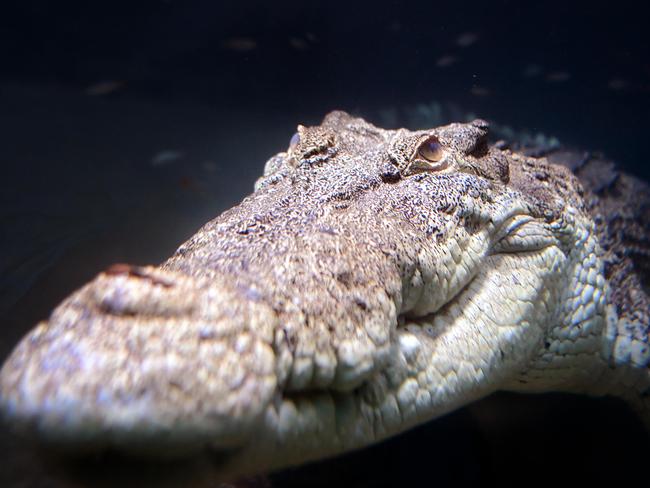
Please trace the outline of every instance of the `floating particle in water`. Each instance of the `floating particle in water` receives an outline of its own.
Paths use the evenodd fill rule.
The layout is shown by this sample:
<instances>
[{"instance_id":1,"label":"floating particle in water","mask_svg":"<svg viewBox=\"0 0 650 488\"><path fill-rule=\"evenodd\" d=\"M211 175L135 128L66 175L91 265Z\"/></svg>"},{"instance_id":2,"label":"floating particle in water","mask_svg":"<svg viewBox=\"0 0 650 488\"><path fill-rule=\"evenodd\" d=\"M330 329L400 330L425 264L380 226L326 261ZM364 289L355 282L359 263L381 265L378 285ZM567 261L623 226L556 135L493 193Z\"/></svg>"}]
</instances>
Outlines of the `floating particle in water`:
<instances>
[{"instance_id":1,"label":"floating particle in water","mask_svg":"<svg viewBox=\"0 0 650 488\"><path fill-rule=\"evenodd\" d=\"M533 63L527 65L524 69L522 73L523 76L527 78L533 78L538 76L543 73L541 72L543 71L541 66Z\"/></svg>"},{"instance_id":2,"label":"floating particle in water","mask_svg":"<svg viewBox=\"0 0 650 488\"><path fill-rule=\"evenodd\" d=\"M470 93L475 96L484 97L488 96L492 93L491 92L488 88L481 86L477 85L473 85L470 90Z\"/></svg>"},{"instance_id":3,"label":"floating particle in water","mask_svg":"<svg viewBox=\"0 0 650 488\"><path fill-rule=\"evenodd\" d=\"M92 84L85 89L85 94L92 96L105 96L114 93L119 90L125 87L126 83L122 81L112 80L107 80Z\"/></svg>"},{"instance_id":4,"label":"floating particle in water","mask_svg":"<svg viewBox=\"0 0 650 488\"><path fill-rule=\"evenodd\" d=\"M456 44L461 47L468 47L472 45L477 42L480 36L476 33L472 32L465 32L459 36L456 40Z\"/></svg>"},{"instance_id":5,"label":"floating particle in water","mask_svg":"<svg viewBox=\"0 0 650 488\"><path fill-rule=\"evenodd\" d=\"M403 31L402 30L403 26L401 22L399 21L394 21L389 25L388 30L395 33Z\"/></svg>"},{"instance_id":6,"label":"floating particle in water","mask_svg":"<svg viewBox=\"0 0 650 488\"><path fill-rule=\"evenodd\" d=\"M235 37L224 40L222 43L222 48L236 52L249 52L257 48L257 43L254 39L246 37Z\"/></svg>"},{"instance_id":7,"label":"floating particle in water","mask_svg":"<svg viewBox=\"0 0 650 488\"><path fill-rule=\"evenodd\" d=\"M213 161L211 161L207 160L209 161L204 161L200 164L205 171L212 172L216 171L218 168L218 164Z\"/></svg>"},{"instance_id":8,"label":"floating particle in water","mask_svg":"<svg viewBox=\"0 0 650 488\"><path fill-rule=\"evenodd\" d=\"M184 157L184 155L182 152L174 150L164 150L157 153L150 161L152 166L161 166L165 165L170 164Z\"/></svg>"},{"instance_id":9,"label":"floating particle in water","mask_svg":"<svg viewBox=\"0 0 650 488\"><path fill-rule=\"evenodd\" d=\"M570 73L563 71L558 71L554 72L551 72L546 75L546 81L553 83L560 83L568 81L571 77Z\"/></svg>"},{"instance_id":10,"label":"floating particle in water","mask_svg":"<svg viewBox=\"0 0 650 488\"><path fill-rule=\"evenodd\" d=\"M203 197L207 196L207 192L204 186L200 181L193 177L188 175L183 175L178 178L178 186L183 190Z\"/></svg>"},{"instance_id":11,"label":"floating particle in water","mask_svg":"<svg viewBox=\"0 0 650 488\"><path fill-rule=\"evenodd\" d=\"M628 81L621 78L613 78L609 80L608 84L608 88L614 91L620 91L628 89L630 87L630 83Z\"/></svg>"},{"instance_id":12,"label":"floating particle in water","mask_svg":"<svg viewBox=\"0 0 650 488\"><path fill-rule=\"evenodd\" d=\"M297 37L292 37L289 39L289 43L292 48L299 51L307 51L310 47L307 41L301 38Z\"/></svg>"},{"instance_id":13,"label":"floating particle in water","mask_svg":"<svg viewBox=\"0 0 650 488\"><path fill-rule=\"evenodd\" d=\"M436 66L441 68L445 68L457 63L460 60L456 57L451 55L447 55L440 57L436 62Z\"/></svg>"}]
</instances>

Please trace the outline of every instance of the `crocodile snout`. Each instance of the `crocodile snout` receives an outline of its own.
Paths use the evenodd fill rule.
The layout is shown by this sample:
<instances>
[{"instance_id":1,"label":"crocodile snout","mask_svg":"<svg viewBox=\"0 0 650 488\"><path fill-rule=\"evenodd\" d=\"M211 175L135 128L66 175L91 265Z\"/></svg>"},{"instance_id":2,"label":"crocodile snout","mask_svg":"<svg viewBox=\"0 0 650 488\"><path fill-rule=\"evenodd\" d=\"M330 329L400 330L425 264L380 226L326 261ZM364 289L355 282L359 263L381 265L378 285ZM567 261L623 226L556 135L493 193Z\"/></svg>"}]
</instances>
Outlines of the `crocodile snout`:
<instances>
[{"instance_id":1,"label":"crocodile snout","mask_svg":"<svg viewBox=\"0 0 650 488\"><path fill-rule=\"evenodd\" d=\"M87 444L97 443L128 450L183 450L199 447L208 441L219 449L242 444L271 400L277 385L273 344L277 315L267 304L250 299L250 294L217 279L207 283L176 273L150 268L114 265L66 300L19 344L0 372L0 405L7 420L47 440Z\"/></svg>"}]
</instances>

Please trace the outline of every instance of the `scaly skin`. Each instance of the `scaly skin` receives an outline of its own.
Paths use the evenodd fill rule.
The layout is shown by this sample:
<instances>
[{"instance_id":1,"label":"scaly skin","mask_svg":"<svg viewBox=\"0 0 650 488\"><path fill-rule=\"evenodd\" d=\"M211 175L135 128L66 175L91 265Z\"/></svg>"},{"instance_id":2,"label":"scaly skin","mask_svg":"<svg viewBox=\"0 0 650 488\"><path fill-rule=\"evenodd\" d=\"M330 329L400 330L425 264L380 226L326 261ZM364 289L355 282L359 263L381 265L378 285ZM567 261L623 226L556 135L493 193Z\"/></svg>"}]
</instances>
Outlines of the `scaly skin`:
<instances>
[{"instance_id":1,"label":"scaly skin","mask_svg":"<svg viewBox=\"0 0 650 488\"><path fill-rule=\"evenodd\" d=\"M645 260L634 258L626 231L635 225L637 255L647 257L647 224L639 222L639 213L647 212L647 186L623 174L599 187L582 165L584 187L568 168L486 145L487 126L482 120L416 132L383 130L341 112L332 112L319 127L300 128L289 149L269 160L253 194L203 227L160 267L113 266L67 299L19 344L0 372L0 401L5 418L43 441L75 448L112 449L133 454L205 458L200 467L225 478L270 470L332 455L373 443L499 390L524 391L562 391L623 396L648 413L643 394L649 390L648 300L642 284ZM636 197L619 199L603 192L622 185ZM605 213L611 210L620 220L606 223Z\"/></svg>"}]
</instances>

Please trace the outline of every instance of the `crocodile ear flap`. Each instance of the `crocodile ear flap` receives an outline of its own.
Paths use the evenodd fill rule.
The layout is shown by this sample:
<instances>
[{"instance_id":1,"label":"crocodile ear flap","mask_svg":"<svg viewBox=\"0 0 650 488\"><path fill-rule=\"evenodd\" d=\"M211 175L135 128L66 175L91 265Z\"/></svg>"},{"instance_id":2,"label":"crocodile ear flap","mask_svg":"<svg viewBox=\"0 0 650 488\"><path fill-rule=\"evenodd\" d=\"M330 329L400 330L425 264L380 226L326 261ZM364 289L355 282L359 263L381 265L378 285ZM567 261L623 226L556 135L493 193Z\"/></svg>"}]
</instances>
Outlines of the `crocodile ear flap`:
<instances>
[{"instance_id":1,"label":"crocodile ear flap","mask_svg":"<svg viewBox=\"0 0 650 488\"><path fill-rule=\"evenodd\" d=\"M489 146L488 140L489 124L483 120L478 119L466 124L451 124L439 129L437 134L444 145L456 152L459 156L455 160L459 170L475 174L484 178L506 184L509 180L509 163L503 152L497 148Z\"/></svg>"},{"instance_id":2,"label":"crocodile ear flap","mask_svg":"<svg viewBox=\"0 0 650 488\"><path fill-rule=\"evenodd\" d=\"M510 174L509 162L501 150L494 148L488 148L486 154L480 158L468 158L463 165L471 172L481 177L506 184L509 182Z\"/></svg>"},{"instance_id":3,"label":"crocodile ear flap","mask_svg":"<svg viewBox=\"0 0 650 488\"><path fill-rule=\"evenodd\" d=\"M445 146L460 154L481 158L487 154L488 150L488 143L489 125L485 120L477 119L469 123L454 123L438 128L437 135L443 144Z\"/></svg>"}]
</instances>

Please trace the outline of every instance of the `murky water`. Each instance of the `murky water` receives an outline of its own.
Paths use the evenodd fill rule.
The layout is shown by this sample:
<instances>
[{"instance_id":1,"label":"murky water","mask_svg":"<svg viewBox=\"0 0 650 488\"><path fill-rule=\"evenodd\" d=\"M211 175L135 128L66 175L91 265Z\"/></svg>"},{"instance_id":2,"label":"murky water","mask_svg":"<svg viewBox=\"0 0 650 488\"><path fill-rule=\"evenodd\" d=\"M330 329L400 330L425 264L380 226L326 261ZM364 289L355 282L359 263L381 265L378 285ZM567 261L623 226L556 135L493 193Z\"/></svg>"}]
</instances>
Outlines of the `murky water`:
<instances>
[{"instance_id":1,"label":"murky water","mask_svg":"<svg viewBox=\"0 0 650 488\"><path fill-rule=\"evenodd\" d=\"M500 130L558 139L562 144L604 151L628 170L647 178L649 173L644 161L650 88L648 37L640 12L592 8L586 11L564 5L522 6L513 2L493 2L460 9L423 2L408 10L398 1L365 7L333 2L319 7L290 2L280 6L248 1L230 9L207 2L144 2L136 7L71 3L63 7L40 1L7 10L2 17L3 46L10 47L0 72L0 235L0 360L6 357L18 340L65 296L112 263L157 264L204 223L249 193L267 158L286 147L297 123L316 123L329 109L344 109L367 117L377 124L419 126L466 118L470 113L498 122ZM535 473L545 477L554 461L581 465L580 479L622 476L618 467L648 458L647 437L635 417L617 402L558 396L536 398L507 395L485 400L431 426L352 457L278 475L272 482L278 486L316 485L383 486L403 482L447 484L462 480L506 480ZM46 473L31 449L17 446L5 430L0 431L0 450L9 454L0 466L1 486L80 486L57 481Z\"/></svg>"}]
</instances>

